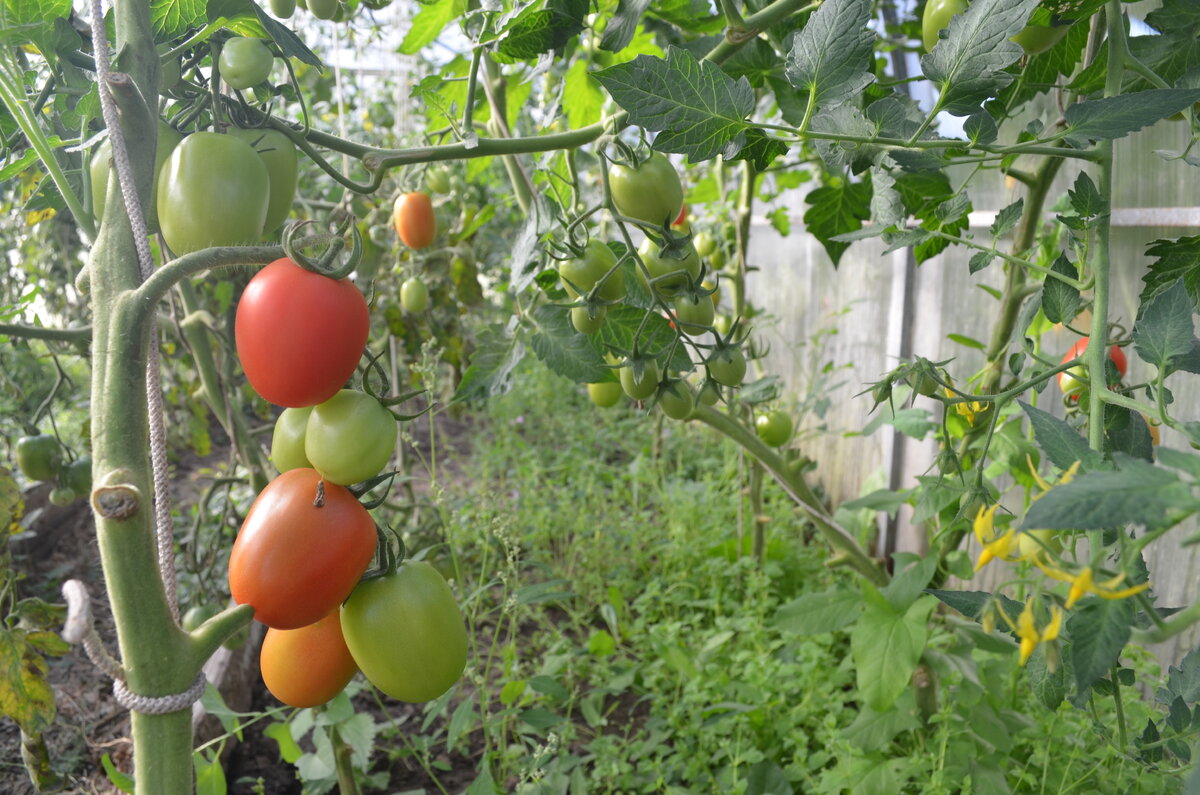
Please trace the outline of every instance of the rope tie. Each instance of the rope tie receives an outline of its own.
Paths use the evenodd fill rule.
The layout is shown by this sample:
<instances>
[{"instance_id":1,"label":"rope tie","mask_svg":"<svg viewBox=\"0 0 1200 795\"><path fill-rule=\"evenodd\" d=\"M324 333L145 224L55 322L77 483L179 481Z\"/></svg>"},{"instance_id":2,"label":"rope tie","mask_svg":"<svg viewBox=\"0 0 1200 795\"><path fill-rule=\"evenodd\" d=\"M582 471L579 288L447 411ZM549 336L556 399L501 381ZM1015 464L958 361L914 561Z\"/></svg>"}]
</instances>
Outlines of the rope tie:
<instances>
[{"instance_id":1,"label":"rope tie","mask_svg":"<svg viewBox=\"0 0 1200 795\"><path fill-rule=\"evenodd\" d=\"M109 653L95 628L90 602L90 596L83 582L74 579L63 583L62 592L67 602L68 614L61 636L71 644L82 643L85 651L91 662L113 679L113 693L118 702L126 709L152 715L162 715L186 709L201 698L208 684L205 674L201 671L188 689L180 693L154 697L137 694L130 690L125 680L125 673L120 663Z\"/></svg>"}]
</instances>

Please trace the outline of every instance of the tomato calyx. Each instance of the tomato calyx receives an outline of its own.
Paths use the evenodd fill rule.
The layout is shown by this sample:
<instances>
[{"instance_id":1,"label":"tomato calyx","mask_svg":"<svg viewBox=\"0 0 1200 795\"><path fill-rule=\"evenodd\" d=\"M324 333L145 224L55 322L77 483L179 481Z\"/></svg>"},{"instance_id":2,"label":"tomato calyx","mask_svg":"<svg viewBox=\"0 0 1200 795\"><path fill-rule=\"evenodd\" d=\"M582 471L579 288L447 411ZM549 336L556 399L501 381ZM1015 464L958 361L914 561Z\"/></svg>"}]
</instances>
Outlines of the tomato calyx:
<instances>
[{"instance_id":1,"label":"tomato calyx","mask_svg":"<svg viewBox=\"0 0 1200 795\"><path fill-rule=\"evenodd\" d=\"M331 279L338 280L345 278L358 267L362 260L363 248L361 235L352 215L348 215L338 223L337 233L312 235L302 238L298 236L307 225L316 225L315 221L307 220L293 222L285 228L282 238L282 246L286 255L300 267ZM335 268L332 264L345 247L345 236L347 231L351 232L352 238L351 249L344 264ZM300 249L314 245L327 245L326 250L315 260L304 255Z\"/></svg>"}]
</instances>

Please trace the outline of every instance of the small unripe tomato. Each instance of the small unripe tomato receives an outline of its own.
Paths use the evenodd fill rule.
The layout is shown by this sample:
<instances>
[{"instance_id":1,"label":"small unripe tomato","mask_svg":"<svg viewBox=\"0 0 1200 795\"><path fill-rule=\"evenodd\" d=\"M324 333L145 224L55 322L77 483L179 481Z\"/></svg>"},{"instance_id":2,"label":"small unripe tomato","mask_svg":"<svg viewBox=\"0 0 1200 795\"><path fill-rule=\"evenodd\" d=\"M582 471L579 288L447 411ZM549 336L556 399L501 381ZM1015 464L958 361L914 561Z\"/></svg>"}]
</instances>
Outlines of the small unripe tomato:
<instances>
[{"instance_id":1,"label":"small unripe tomato","mask_svg":"<svg viewBox=\"0 0 1200 795\"><path fill-rule=\"evenodd\" d=\"M666 416L678 420L687 420L691 415L694 407L695 399L691 389L682 381L674 381L663 387L659 394L658 405Z\"/></svg>"},{"instance_id":2,"label":"small unripe tomato","mask_svg":"<svg viewBox=\"0 0 1200 795\"><path fill-rule=\"evenodd\" d=\"M451 182L450 175L447 169L443 167L433 167L427 170L425 177L427 186L432 193L439 194L445 194L449 192Z\"/></svg>"},{"instance_id":3,"label":"small unripe tomato","mask_svg":"<svg viewBox=\"0 0 1200 795\"><path fill-rule=\"evenodd\" d=\"M776 409L759 414L754 421L757 434L762 441L772 447L779 447L785 444L790 440L793 430L793 422L789 413Z\"/></svg>"},{"instance_id":4,"label":"small unripe tomato","mask_svg":"<svg viewBox=\"0 0 1200 795\"><path fill-rule=\"evenodd\" d=\"M626 394L634 400L644 400L652 396L657 389L661 374L656 360L647 358L642 360L643 365L641 371L640 377L635 373L632 361L628 360L619 372L621 385Z\"/></svg>"},{"instance_id":5,"label":"small unripe tomato","mask_svg":"<svg viewBox=\"0 0 1200 795\"><path fill-rule=\"evenodd\" d=\"M590 335L596 333L603 326L607 312L606 307L602 306L596 307L593 315L586 306L571 307L570 314L571 322L575 329L581 333Z\"/></svg>"},{"instance_id":6,"label":"small unripe tomato","mask_svg":"<svg viewBox=\"0 0 1200 795\"><path fill-rule=\"evenodd\" d=\"M1048 551L1054 553L1061 551L1063 545L1060 531L1048 529L1036 529L1022 532L1017 536L1019 559L1027 561L1044 560Z\"/></svg>"},{"instance_id":7,"label":"small unripe tomato","mask_svg":"<svg viewBox=\"0 0 1200 795\"><path fill-rule=\"evenodd\" d=\"M1064 395L1075 399L1087 387L1087 368L1082 365L1078 365L1058 374L1058 385ZM1127 371L1127 360L1125 354L1117 345L1110 347L1109 357L1122 378ZM1076 342L1060 361L1062 363L1081 357L1088 347L1089 338L1085 337Z\"/></svg>"},{"instance_id":8,"label":"small unripe tomato","mask_svg":"<svg viewBox=\"0 0 1200 795\"><path fill-rule=\"evenodd\" d=\"M226 41L221 50L219 61L221 78L232 88L240 90L249 88L263 82L269 77L273 64L274 56L262 39L251 37L235 37Z\"/></svg>"},{"instance_id":9,"label":"small unripe tomato","mask_svg":"<svg viewBox=\"0 0 1200 795\"><path fill-rule=\"evenodd\" d=\"M600 382L587 384L587 391L592 402L599 407L606 408L614 406L619 402L624 393L620 382Z\"/></svg>"},{"instance_id":10,"label":"small unripe tomato","mask_svg":"<svg viewBox=\"0 0 1200 795\"><path fill-rule=\"evenodd\" d=\"M402 282L400 293L401 303L405 310L413 314L419 314L424 312L429 308L430 298L428 288L419 277L411 277Z\"/></svg>"}]
</instances>

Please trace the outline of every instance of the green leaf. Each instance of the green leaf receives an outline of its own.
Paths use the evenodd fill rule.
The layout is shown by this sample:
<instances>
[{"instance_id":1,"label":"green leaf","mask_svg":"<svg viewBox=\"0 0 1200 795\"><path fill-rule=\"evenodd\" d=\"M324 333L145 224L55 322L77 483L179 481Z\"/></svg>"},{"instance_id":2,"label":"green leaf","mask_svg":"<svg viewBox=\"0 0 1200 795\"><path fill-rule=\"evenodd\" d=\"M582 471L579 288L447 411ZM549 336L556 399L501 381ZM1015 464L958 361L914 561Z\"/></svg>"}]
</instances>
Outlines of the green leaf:
<instances>
[{"instance_id":1,"label":"green leaf","mask_svg":"<svg viewBox=\"0 0 1200 795\"><path fill-rule=\"evenodd\" d=\"M226 795L228 790L224 770L219 758L209 759L205 754L198 752L193 752L193 761L196 779L195 790L196 795Z\"/></svg>"},{"instance_id":2,"label":"green leaf","mask_svg":"<svg viewBox=\"0 0 1200 795\"><path fill-rule=\"evenodd\" d=\"M1064 471L1077 461L1081 462L1085 470L1097 469L1103 463L1099 453L1091 449L1087 442L1077 430L1064 421L1042 410L1022 401L1018 401L1020 406L1029 418L1036 442L1054 465Z\"/></svg>"},{"instance_id":3,"label":"green leaf","mask_svg":"<svg viewBox=\"0 0 1200 795\"><path fill-rule=\"evenodd\" d=\"M676 336L667 319L652 311L647 316L647 310L621 305L610 307L604 324L596 334L584 335L599 356L610 350L630 351L640 328L639 349L643 353L657 358L665 371L688 372L695 368L684 346L675 346L674 355L669 364L665 359L665 355L670 348ZM627 275L627 286L636 281Z\"/></svg>"},{"instance_id":4,"label":"green leaf","mask_svg":"<svg viewBox=\"0 0 1200 795\"><path fill-rule=\"evenodd\" d=\"M13 719L24 733L31 736L39 735L49 726L55 715L54 695L48 681L48 667L44 658L28 643L26 633L23 629L6 629L0 626L0 714Z\"/></svg>"},{"instance_id":5,"label":"green leaf","mask_svg":"<svg viewBox=\"0 0 1200 795\"><path fill-rule=\"evenodd\" d=\"M1080 292L1077 288L1056 278L1047 277L1043 285L1041 306L1043 313L1051 323L1068 323L1077 315L1081 304ZM1078 271L1075 265L1068 260L1065 253L1060 253L1052 265L1051 270L1073 279L1078 278Z\"/></svg>"},{"instance_id":6,"label":"green leaf","mask_svg":"<svg viewBox=\"0 0 1200 795\"><path fill-rule=\"evenodd\" d=\"M135 790L135 786L134 779L129 775L122 772L114 763L108 753L104 753L101 758L101 764L107 778L113 786L125 793L133 794Z\"/></svg>"},{"instance_id":7,"label":"green leaf","mask_svg":"<svg viewBox=\"0 0 1200 795\"><path fill-rule=\"evenodd\" d=\"M783 770L775 763L768 759L757 762L750 766L745 777L745 789L741 791L746 795L775 795L792 791L791 782Z\"/></svg>"},{"instance_id":8,"label":"green leaf","mask_svg":"<svg viewBox=\"0 0 1200 795\"><path fill-rule=\"evenodd\" d=\"M294 764L304 753L294 739L287 724L277 721L272 723L263 730L264 735L276 741L279 748L280 757L289 764Z\"/></svg>"},{"instance_id":9,"label":"green leaf","mask_svg":"<svg viewBox=\"0 0 1200 795\"><path fill-rule=\"evenodd\" d=\"M947 339L965 347L977 350L985 350L986 346L983 342L967 336L955 333L947 334Z\"/></svg>"},{"instance_id":10,"label":"green leaf","mask_svg":"<svg viewBox=\"0 0 1200 795\"><path fill-rule=\"evenodd\" d=\"M575 129L600 121L605 95L599 85L588 71L588 61L580 59L572 62L564 79L562 106L565 110L569 127Z\"/></svg>"},{"instance_id":11,"label":"green leaf","mask_svg":"<svg viewBox=\"0 0 1200 795\"><path fill-rule=\"evenodd\" d=\"M1200 236L1179 238L1174 240L1156 240L1147 247L1147 256L1157 257L1143 277L1144 284L1139 299L1143 305L1180 282L1193 302L1194 311L1200 311Z\"/></svg>"},{"instance_id":12,"label":"green leaf","mask_svg":"<svg viewBox=\"0 0 1200 795\"><path fill-rule=\"evenodd\" d=\"M868 707L861 709L853 723L842 731L841 736L848 741L869 753L883 748L901 732L918 730L921 724L914 714L915 710L910 693L905 693L896 704L887 710L878 712Z\"/></svg>"},{"instance_id":13,"label":"green leaf","mask_svg":"<svg viewBox=\"0 0 1200 795\"><path fill-rule=\"evenodd\" d=\"M1181 698L1190 705L1200 701L1200 647L1193 649L1186 654L1178 667L1172 666L1168 670L1167 688L1171 694Z\"/></svg>"},{"instance_id":14,"label":"green leaf","mask_svg":"<svg viewBox=\"0 0 1200 795\"><path fill-rule=\"evenodd\" d=\"M157 39L176 38L192 27L202 27L206 19L206 0L151 0L150 7L151 21Z\"/></svg>"},{"instance_id":15,"label":"green leaf","mask_svg":"<svg viewBox=\"0 0 1200 795\"><path fill-rule=\"evenodd\" d=\"M589 336L579 333L569 321L569 307L544 303L536 309L533 315L537 328L530 341L530 346L537 357L553 371L578 383L592 383L605 380L609 371L603 359L589 340Z\"/></svg>"},{"instance_id":16,"label":"green leaf","mask_svg":"<svg viewBox=\"0 0 1200 795\"><path fill-rule=\"evenodd\" d=\"M989 231L993 239L998 239L1013 229L1023 216L1024 210L1023 197L1018 199L999 211Z\"/></svg>"},{"instance_id":17,"label":"green leaf","mask_svg":"<svg viewBox=\"0 0 1200 795\"><path fill-rule=\"evenodd\" d=\"M984 608L989 602L998 601L1001 607L1008 616L1014 620L1024 610L1024 603L1016 601L1002 594L994 594L978 591L958 591L930 589L926 592L967 617L978 622L982 616Z\"/></svg>"},{"instance_id":18,"label":"green leaf","mask_svg":"<svg viewBox=\"0 0 1200 795\"><path fill-rule=\"evenodd\" d=\"M857 673L857 683L867 705L878 712L888 710L907 687L926 644L928 618L937 601L930 599L919 599L902 615L887 605L869 603L851 633L851 651Z\"/></svg>"},{"instance_id":19,"label":"green leaf","mask_svg":"<svg viewBox=\"0 0 1200 795\"><path fill-rule=\"evenodd\" d=\"M494 55L503 62L535 59L543 53L562 48L584 28L584 18L588 11L589 3L585 0L547 0L544 8L538 8L536 4L528 6L516 16L497 45Z\"/></svg>"},{"instance_id":20,"label":"green leaf","mask_svg":"<svg viewBox=\"0 0 1200 795\"><path fill-rule=\"evenodd\" d=\"M789 151L789 146L784 141L769 137L762 129L751 127L745 131L745 144L731 160L745 160L751 162L757 171L764 171L771 166L775 159L784 155Z\"/></svg>"},{"instance_id":21,"label":"green leaf","mask_svg":"<svg viewBox=\"0 0 1200 795\"><path fill-rule=\"evenodd\" d=\"M1072 611L1066 625L1071 641L1068 651L1078 691L1083 692L1109 673L1129 639L1135 611L1132 599L1105 599L1097 597L1090 597L1080 602Z\"/></svg>"},{"instance_id":22,"label":"green leaf","mask_svg":"<svg viewBox=\"0 0 1200 795\"><path fill-rule=\"evenodd\" d=\"M628 46L636 31L638 23L650 4L652 0L618 0L617 9L605 28L600 45L600 49L612 52L618 52Z\"/></svg>"},{"instance_id":23,"label":"green leaf","mask_svg":"<svg viewBox=\"0 0 1200 795\"><path fill-rule=\"evenodd\" d=\"M983 101L992 97L1013 80L1013 75L1003 70L1024 55L1022 48L1008 39L1024 27L1038 0L974 0L965 12L952 18L945 39L940 39L931 52L921 58L921 65L926 77L941 87L940 107L954 115L966 116L976 112Z\"/></svg>"},{"instance_id":24,"label":"green leaf","mask_svg":"<svg viewBox=\"0 0 1200 795\"><path fill-rule=\"evenodd\" d=\"M775 614L774 624L780 631L800 635L816 635L834 631L849 625L857 619L863 608L863 596L855 591L835 589L830 591L806 594L781 606Z\"/></svg>"},{"instance_id":25,"label":"green leaf","mask_svg":"<svg viewBox=\"0 0 1200 795\"><path fill-rule=\"evenodd\" d=\"M1080 217L1087 218L1101 217L1108 214L1108 202L1100 194L1094 182L1086 172L1081 171L1077 177L1073 189L1068 191L1068 197L1073 208Z\"/></svg>"},{"instance_id":26,"label":"green leaf","mask_svg":"<svg viewBox=\"0 0 1200 795\"><path fill-rule=\"evenodd\" d=\"M1065 140L1081 147L1098 140L1112 140L1123 137L1168 116L1190 107L1200 99L1200 89L1153 89L1144 91L1071 104L1064 113L1068 126L1064 134Z\"/></svg>"},{"instance_id":27,"label":"green leaf","mask_svg":"<svg viewBox=\"0 0 1200 795\"><path fill-rule=\"evenodd\" d=\"M1064 701L1066 692L1066 667L1061 660L1053 673L1047 667L1045 646L1039 646L1027 662L1025 669L1025 674L1029 681L1031 689L1040 702L1049 710L1054 711Z\"/></svg>"},{"instance_id":28,"label":"green leaf","mask_svg":"<svg viewBox=\"0 0 1200 795\"><path fill-rule=\"evenodd\" d=\"M894 571L892 579L881 591L890 604L898 611L907 610L921 595L936 571L938 562L937 555L927 555L923 557L910 553L898 553L893 553Z\"/></svg>"},{"instance_id":29,"label":"green leaf","mask_svg":"<svg viewBox=\"0 0 1200 795\"><path fill-rule=\"evenodd\" d=\"M871 190L868 184L845 181L841 184L821 187L808 193L805 200L810 206L804 214L805 228L821 242L835 267L850 244L833 240L836 236L861 229L864 221L870 217L870 206Z\"/></svg>"},{"instance_id":30,"label":"green leaf","mask_svg":"<svg viewBox=\"0 0 1200 795\"><path fill-rule=\"evenodd\" d=\"M1140 413L1121 406L1105 405L1104 437L1103 448L1105 452L1120 451L1127 455L1147 461L1154 461L1154 448L1148 424Z\"/></svg>"},{"instance_id":31,"label":"green leaf","mask_svg":"<svg viewBox=\"0 0 1200 795\"><path fill-rule=\"evenodd\" d=\"M481 400L506 393L511 389L514 369L524 356L525 350L524 345L501 325L495 324L484 329L478 334L476 350L451 402L466 400Z\"/></svg>"},{"instance_id":32,"label":"green leaf","mask_svg":"<svg viewBox=\"0 0 1200 795\"><path fill-rule=\"evenodd\" d=\"M1133 329L1134 347L1141 359L1160 369L1167 369L1173 359L1189 354L1192 350L1195 331L1193 316L1195 308L1182 283L1177 281L1174 286L1156 295L1154 299L1142 307L1141 314Z\"/></svg>"},{"instance_id":33,"label":"green leaf","mask_svg":"<svg viewBox=\"0 0 1200 795\"><path fill-rule=\"evenodd\" d=\"M474 708L474 702L469 699L465 699L456 707L448 725L445 745L447 753L453 752L458 743L459 739L470 732L470 728L477 718Z\"/></svg>"},{"instance_id":34,"label":"green leaf","mask_svg":"<svg viewBox=\"0 0 1200 795\"><path fill-rule=\"evenodd\" d=\"M813 107L831 107L857 97L874 78L867 66L871 65L875 35L866 26L871 17L871 3L867 0L826 0L809 19L806 25L794 34L785 65L785 75L793 86L809 92L809 104Z\"/></svg>"},{"instance_id":35,"label":"green leaf","mask_svg":"<svg viewBox=\"0 0 1200 795\"><path fill-rule=\"evenodd\" d=\"M294 58L319 70L323 68L323 64L319 57L305 45L303 41L290 29L279 22L262 9L257 3L246 3L257 18L266 33L280 48L285 58Z\"/></svg>"},{"instance_id":36,"label":"green leaf","mask_svg":"<svg viewBox=\"0 0 1200 795\"><path fill-rule=\"evenodd\" d=\"M1189 490L1174 471L1156 467L1146 462L1116 454L1120 471L1088 472L1069 483L1055 486L1030 506L1020 529L1071 529L1096 530L1122 526L1133 523L1154 527L1160 526L1173 510L1194 505Z\"/></svg>"},{"instance_id":37,"label":"green leaf","mask_svg":"<svg viewBox=\"0 0 1200 795\"><path fill-rule=\"evenodd\" d=\"M55 35L55 21L69 19L72 9L72 0L4 0L0 5L0 28L5 36L5 44L12 45L34 42L44 52L54 52L53 41Z\"/></svg>"},{"instance_id":38,"label":"green leaf","mask_svg":"<svg viewBox=\"0 0 1200 795\"><path fill-rule=\"evenodd\" d=\"M462 14L464 6L463 0L437 0L432 3L423 5L413 18L399 48L400 53L406 55L415 55L436 39L451 21L455 20Z\"/></svg>"},{"instance_id":39,"label":"green leaf","mask_svg":"<svg viewBox=\"0 0 1200 795\"><path fill-rule=\"evenodd\" d=\"M988 267L995 259L996 255L989 251L978 251L972 255L968 263L969 273L974 274Z\"/></svg>"},{"instance_id":40,"label":"green leaf","mask_svg":"<svg viewBox=\"0 0 1200 795\"><path fill-rule=\"evenodd\" d=\"M468 788L464 791L463 795L494 795L498 790L490 770L487 757L480 762L480 773Z\"/></svg>"},{"instance_id":41,"label":"green leaf","mask_svg":"<svg viewBox=\"0 0 1200 795\"><path fill-rule=\"evenodd\" d=\"M691 162L707 160L719 154L732 159L747 143L747 117L754 111L755 101L753 89L744 77L735 81L712 62L698 60L686 50L673 46L668 48L665 59L642 55L627 63L613 66L595 73L596 78L620 106L628 112L631 123L660 133L655 140L655 150L686 154Z\"/></svg>"},{"instance_id":42,"label":"green leaf","mask_svg":"<svg viewBox=\"0 0 1200 795\"><path fill-rule=\"evenodd\" d=\"M867 509L875 511L884 511L893 516L900 507L907 504L913 495L913 491L894 491L886 489L878 489L864 496L842 503L840 507L847 510L858 510Z\"/></svg>"}]
</instances>

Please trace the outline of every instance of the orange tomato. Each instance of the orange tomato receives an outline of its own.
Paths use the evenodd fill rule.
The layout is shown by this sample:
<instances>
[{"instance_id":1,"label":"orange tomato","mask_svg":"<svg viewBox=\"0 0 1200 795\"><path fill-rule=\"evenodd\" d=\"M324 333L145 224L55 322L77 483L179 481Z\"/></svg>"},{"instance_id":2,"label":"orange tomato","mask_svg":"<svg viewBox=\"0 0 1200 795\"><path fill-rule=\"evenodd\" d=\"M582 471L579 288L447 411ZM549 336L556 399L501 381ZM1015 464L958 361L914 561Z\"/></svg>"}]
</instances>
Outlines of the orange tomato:
<instances>
[{"instance_id":1,"label":"orange tomato","mask_svg":"<svg viewBox=\"0 0 1200 795\"><path fill-rule=\"evenodd\" d=\"M294 707L313 707L327 702L339 693L359 670L345 643L340 620L340 608L336 608L314 624L290 630L268 629L261 649L260 668L263 680L270 692L281 702Z\"/></svg>"},{"instance_id":2,"label":"orange tomato","mask_svg":"<svg viewBox=\"0 0 1200 795\"><path fill-rule=\"evenodd\" d=\"M402 241L412 249L422 249L432 244L436 235L436 221L430 197L423 192L412 192L398 196L393 205L393 219L394 225Z\"/></svg>"}]
</instances>

